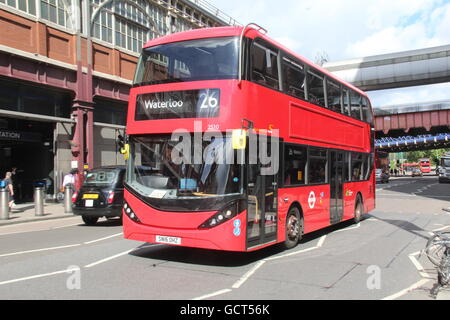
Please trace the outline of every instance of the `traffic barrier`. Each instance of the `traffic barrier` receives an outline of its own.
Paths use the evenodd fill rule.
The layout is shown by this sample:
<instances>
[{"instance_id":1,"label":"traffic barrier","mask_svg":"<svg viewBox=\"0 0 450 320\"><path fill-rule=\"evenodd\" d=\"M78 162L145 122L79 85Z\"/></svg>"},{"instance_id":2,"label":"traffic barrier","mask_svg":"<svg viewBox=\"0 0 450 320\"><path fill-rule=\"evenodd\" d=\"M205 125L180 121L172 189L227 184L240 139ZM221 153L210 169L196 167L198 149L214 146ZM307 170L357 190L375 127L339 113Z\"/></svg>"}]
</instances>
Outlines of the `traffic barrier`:
<instances>
[{"instance_id":1,"label":"traffic barrier","mask_svg":"<svg viewBox=\"0 0 450 320\"><path fill-rule=\"evenodd\" d=\"M42 187L35 187L34 190L34 196L35 212L35 216L43 216L44 214L44 188Z\"/></svg>"},{"instance_id":2,"label":"traffic barrier","mask_svg":"<svg viewBox=\"0 0 450 320\"><path fill-rule=\"evenodd\" d=\"M9 218L9 190L5 188L0 188L0 220L8 220Z\"/></svg>"},{"instance_id":3,"label":"traffic barrier","mask_svg":"<svg viewBox=\"0 0 450 320\"><path fill-rule=\"evenodd\" d=\"M72 213L72 200L73 190L71 186L66 186L64 192L64 212L67 213Z\"/></svg>"}]
</instances>

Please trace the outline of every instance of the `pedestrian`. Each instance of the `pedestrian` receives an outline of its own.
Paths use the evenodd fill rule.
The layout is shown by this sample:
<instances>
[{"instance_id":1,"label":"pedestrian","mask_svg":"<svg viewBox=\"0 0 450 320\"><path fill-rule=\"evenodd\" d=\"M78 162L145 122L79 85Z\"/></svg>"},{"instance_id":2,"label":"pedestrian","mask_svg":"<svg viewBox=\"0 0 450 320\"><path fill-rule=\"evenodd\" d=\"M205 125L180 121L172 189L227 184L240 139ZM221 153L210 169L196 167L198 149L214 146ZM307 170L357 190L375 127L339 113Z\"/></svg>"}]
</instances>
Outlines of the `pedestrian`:
<instances>
[{"instance_id":1,"label":"pedestrian","mask_svg":"<svg viewBox=\"0 0 450 320\"><path fill-rule=\"evenodd\" d=\"M9 208L9 210L10 212L15 205L14 198L14 191L12 179L12 172L6 172L5 179L4 177L5 190L6 188L9 192L9 204L8 202Z\"/></svg>"},{"instance_id":2,"label":"pedestrian","mask_svg":"<svg viewBox=\"0 0 450 320\"><path fill-rule=\"evenodd\" d=\"M77 169L72 169L68 174L64 176L64 178L62 188L62 192L64 192L66 187L69 187L73 189L71 190L75 190L75 188L78 171Z\"/></svg>"}]
</instances>

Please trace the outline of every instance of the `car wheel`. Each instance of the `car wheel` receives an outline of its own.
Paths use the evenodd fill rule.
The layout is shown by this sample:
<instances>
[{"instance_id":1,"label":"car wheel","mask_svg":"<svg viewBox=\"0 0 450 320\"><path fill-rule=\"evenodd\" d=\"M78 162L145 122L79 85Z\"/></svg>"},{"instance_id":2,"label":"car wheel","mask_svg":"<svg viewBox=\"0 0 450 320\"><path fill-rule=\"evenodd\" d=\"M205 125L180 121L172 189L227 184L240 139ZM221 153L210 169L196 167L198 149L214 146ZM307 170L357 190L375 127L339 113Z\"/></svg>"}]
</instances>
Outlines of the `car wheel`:
<instances>
[{"instance_id":1,"label":"car wheel","mask_svg":"<svg viewBox=\"0 0 450 320\"><path fill-rule=\"evenodd\" d=\"M99 217L82 216L82 219L86 225L91 226L96 224L99 218Z\"/></svg>"},{"instance_id":2,"label":"car wheel","mask_svg":"<svg viewBox=\"0 0 450 320\"><path fill-rule=\"evenodd\" d=\"M285 249L290 249L296 246L302 237L304 230L304 224L303 217L301 217L299 210L295 207L290 209L286 218L286 238L284 244Z\"/></svg>"}]
</instances>

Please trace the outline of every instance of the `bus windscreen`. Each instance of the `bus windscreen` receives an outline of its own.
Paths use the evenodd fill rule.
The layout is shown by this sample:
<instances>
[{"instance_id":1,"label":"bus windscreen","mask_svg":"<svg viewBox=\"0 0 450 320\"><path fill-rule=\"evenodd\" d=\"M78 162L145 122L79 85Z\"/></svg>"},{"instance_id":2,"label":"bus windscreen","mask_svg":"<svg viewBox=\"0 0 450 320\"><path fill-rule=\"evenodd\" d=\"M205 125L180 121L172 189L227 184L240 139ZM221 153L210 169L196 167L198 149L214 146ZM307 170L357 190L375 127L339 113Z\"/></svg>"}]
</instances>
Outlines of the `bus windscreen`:
<instances>
[{"instance_id":1,"label":"bus windscreen","mask_svg":"<svg viewBox=\"0 0 450 320\"><path fill-rule=\"evenodd\" d=\"M134 81L134 86L139 86L166 83L207 80L234 79L238 77L238 37L223 37L221 38L215 38L191 40L165 44L153 47L144 48L137 66Z\"/></svg>"}]
</instances>

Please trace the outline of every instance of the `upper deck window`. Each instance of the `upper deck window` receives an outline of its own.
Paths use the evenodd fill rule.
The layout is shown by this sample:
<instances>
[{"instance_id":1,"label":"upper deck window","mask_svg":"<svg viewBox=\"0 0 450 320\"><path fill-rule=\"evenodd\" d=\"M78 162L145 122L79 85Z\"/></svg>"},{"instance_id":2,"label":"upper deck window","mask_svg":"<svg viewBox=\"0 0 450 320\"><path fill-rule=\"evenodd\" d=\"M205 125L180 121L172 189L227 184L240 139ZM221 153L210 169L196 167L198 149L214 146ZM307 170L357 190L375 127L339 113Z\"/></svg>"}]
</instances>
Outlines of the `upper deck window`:
<instances>
[{"instance_id":1,"label":"upper deck window","mask_svg":"<svg viewBox=\"0 0 450 320\"><path fill-rule=\"evenodd\" d=\"M185 41L166 44L161 45L144 49L137 67L134 82L134 86L164 83L206 80L231 79L237 79L238 75L238 37L222 37L220 38L211 38Z\"/></svg>"},{"instance_id":2,"label":"upper deck window","mask_svg":"<svg viewBox=\"0 0 450 320\"><path fill-rule=\"evenodd\" d=\"M282 62L283 70L284 78L283 76L284 82L284 88L285 92L291 95L300 99L305 99L306 89L305 77L306 78L304 67L301 63L292 60L288 58L284 57Z\"/></svg>"},{"instance_id":3,"label":"upper deck window","mask_svg":"<svg viewBox=\"0 0 450 320\"><path fill-rule=\"evenodd\" d=\"M252 81L256 82L261 84L279 90L278 65L278 53L275 48L270 48L266 43L259 39L257 39L258 42L254 42L251 49L251 60L252 68L251 77ZM262 44L258 43L261 42Z\"/></svg>"},{"instance_id":4,"label":"upper deck window","mask_svg":"<svg viewBox=\"0 0 450 320\"><path fill-rule=\"evenodd\" d=\"M325 106L324 85L324 75L319 72L314 70L308 72L308 98L309 102L316 104L320 106Z\"/></svg>"}]
</instances>

